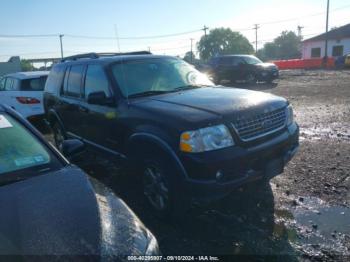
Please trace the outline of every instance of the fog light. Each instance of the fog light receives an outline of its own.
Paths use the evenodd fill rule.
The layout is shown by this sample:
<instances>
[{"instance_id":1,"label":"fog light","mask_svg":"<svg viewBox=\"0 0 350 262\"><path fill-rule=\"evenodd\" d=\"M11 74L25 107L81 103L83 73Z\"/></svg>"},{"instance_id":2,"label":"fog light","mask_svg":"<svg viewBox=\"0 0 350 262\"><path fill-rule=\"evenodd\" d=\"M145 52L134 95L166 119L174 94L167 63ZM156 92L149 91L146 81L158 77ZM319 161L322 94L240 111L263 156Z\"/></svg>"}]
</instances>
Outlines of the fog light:
<instances>
[{"instance_id":1,"label":"fog light","mask_svg":"<svg viewBox=\"0 0 350 262\"><path fill-rule=\"evenodd\" d=\"M220 170L218 172L217 170L216 176L216 180L221 180L224 176L223 172Z\"/></svg>"}]
</instances>

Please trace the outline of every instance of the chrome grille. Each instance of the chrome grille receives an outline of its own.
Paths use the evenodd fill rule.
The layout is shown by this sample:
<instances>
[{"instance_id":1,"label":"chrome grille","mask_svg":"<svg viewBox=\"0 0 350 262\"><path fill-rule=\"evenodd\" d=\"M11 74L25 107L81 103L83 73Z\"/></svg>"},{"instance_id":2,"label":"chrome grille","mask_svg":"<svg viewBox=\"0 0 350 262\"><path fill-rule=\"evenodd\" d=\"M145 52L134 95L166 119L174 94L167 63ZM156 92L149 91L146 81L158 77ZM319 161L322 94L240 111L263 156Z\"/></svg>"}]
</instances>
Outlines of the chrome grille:
<instances>
[{"instance_id":1,"label":"chrome grille","mask_svg":"<svg viewBox=\"0 0 350 262\"><path fill-rule=\"evenodd\" d=\"M256 115L249 117L244 118L236 119L232 124L234 128L240 137L244 141L250 141L277 131L281 129L285 126L286 122L286 112L285 108L280 109L266 113Z\"/></svg>"}]
</instances>

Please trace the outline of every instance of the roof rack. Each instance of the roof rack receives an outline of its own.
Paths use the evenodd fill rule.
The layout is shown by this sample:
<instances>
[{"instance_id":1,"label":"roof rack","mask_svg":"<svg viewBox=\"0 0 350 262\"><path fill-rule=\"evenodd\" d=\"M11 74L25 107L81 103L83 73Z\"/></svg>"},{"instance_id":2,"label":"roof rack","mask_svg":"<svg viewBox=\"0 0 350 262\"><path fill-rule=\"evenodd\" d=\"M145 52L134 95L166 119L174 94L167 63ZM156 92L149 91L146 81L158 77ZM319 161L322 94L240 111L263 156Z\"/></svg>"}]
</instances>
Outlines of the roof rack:
<instances>
[{"instance_id":1,"label":"roof rack","mask_svg":"<svg viewBox=\"0 0 350 262\"><path fill-rule=\"evenodd\" d=\"M93 53L88 53L70 56L61 59L61 62L71 61L75 61L81 59L96 59L102 57L116 56L127 55L148 55L152 54L151 52L147 51L137 51L133 52L117 53L97 53L91 52Z\"/></svg>"}]
</instances>

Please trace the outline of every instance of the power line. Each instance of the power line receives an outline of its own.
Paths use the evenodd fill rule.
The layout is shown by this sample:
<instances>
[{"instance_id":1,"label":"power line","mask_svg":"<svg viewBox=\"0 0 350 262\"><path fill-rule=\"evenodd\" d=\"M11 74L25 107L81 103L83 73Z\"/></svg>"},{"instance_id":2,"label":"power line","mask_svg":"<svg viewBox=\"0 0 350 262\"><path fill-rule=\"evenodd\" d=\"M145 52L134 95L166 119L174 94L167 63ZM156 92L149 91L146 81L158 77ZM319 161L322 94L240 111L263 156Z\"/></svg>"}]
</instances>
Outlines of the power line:
<instances>
[{"instance_id":1,"label":"power line","mask_svg":"<svg viewBox=\"0 0 350 262\"><path fill-rule=\"evenodd\" d=\"M12 35L2 34L1 33L0 38L37 38L52 37L56 37L60 35L58 34L48 34L32 35Z\"/></svg>"},{"instance_id":2,"label":"power line","mask_svg":"<svg viewBox=\"0 0 350 262\"><path fill-rule=\"evenodd\" d=\"M124 40L141 39L146 39L163 38L176 36L189 34L202 31L202 29L197 29L199 30L195 30L184 32L171 34L159 35L148 36L132 37L120 37L118 38ZM111 39L115 40L115 37L100 37L96 36L78 35L66 34L67 37L76 38L96 39L107 39L105 40Z\"/></svg>"}]
</instances>

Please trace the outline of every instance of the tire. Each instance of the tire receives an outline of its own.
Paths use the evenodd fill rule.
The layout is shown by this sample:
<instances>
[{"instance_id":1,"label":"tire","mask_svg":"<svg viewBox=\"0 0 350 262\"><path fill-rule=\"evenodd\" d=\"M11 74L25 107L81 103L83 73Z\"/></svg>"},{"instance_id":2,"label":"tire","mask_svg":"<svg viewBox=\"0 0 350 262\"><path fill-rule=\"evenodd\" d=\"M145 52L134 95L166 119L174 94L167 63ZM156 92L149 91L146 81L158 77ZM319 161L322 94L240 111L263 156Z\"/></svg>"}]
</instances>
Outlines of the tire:
<instances>
[{"instance_id":1,"label":"tire","mask_svg":"<svg viewBox=\"0 0 350 262\"><path fill-rule=\"evenodd\" d=\"M61 151L62 142L66 139L66 136L63 130L63 129L60 124L56 121L53 125L52 127L54 139L54 142L57 149Z\"/></svg>"},{"instance_id":2,"label":"tire","mask_svg":"<svg viewBox=\"0 0 350 262\"><path fill-rule=\"evenodd\" d=\"M152 156L148 156L143 162L143 172L142 174L143 190L144 195L148 203L159 218L164 219L181 217L189 207L188 202L183 198L183 194L176 194L176 174L175 170L178 170L169 159L161 154L154 155Z\"/></svg>"},{"instance_id":3,"label":"tire","mask_svg":"<svg viewBox=\"0 0 350 262\"><path fill-rule=\"evenodd\" d=\"M256 84L257 80L255 75L252 73L248 73L245 78L245 82L248 84Z\"/></svg>"}]
</instances>

